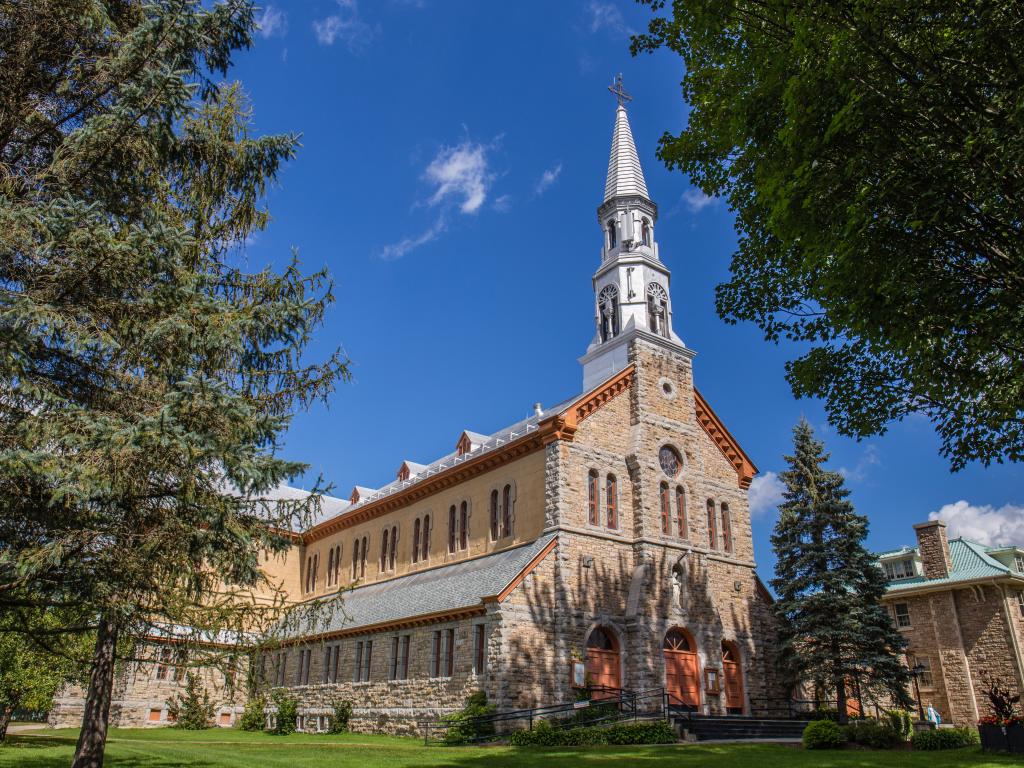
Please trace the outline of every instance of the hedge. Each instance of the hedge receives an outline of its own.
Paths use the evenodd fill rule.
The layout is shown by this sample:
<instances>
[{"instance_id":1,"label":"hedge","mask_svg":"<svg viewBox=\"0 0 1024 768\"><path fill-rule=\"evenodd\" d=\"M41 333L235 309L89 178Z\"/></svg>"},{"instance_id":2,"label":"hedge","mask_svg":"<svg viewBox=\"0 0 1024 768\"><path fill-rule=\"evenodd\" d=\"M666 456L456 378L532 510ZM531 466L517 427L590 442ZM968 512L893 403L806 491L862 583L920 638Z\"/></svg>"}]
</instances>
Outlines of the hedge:
<instances>
[{"instance_id":1,"label":"hedge","mask_svg":"<svg viewBox=\"0 0 1024 768\"><path fill-rule=\"evenodd\" d=\"M912 745L914 750L931 751L962 748L978 744L980 740L976 730L968 728L943 728L918 732L912 737Z\"/></svg>"},{"instance_id":2,"label":"hedge","mask_svg":"<svg viewBox=\"0 0 1024 768\"><path fill-rule=\"evenodd\" d=\"M576 746L657 744L674 743L679 739L671 724L664 720L629 722L620 723L607 727L590 726L565 729L557 729L545 720L541 720L530 730L515 731L510 738L510 743L514 746Z\"/></svg>"}]
</instances>

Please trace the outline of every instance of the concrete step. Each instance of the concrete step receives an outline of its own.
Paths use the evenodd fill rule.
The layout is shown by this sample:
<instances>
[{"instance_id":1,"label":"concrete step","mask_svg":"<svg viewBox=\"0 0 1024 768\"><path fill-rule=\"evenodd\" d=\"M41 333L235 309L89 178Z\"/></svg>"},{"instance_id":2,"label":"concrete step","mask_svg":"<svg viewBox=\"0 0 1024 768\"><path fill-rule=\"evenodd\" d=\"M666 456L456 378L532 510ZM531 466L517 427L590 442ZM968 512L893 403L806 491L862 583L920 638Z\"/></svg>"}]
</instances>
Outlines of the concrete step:
<instances>
[{"instance_id":1,"label":"concrete step","mask_svg":"<svg viewBox=\"0 0 1024 768\"><path fill-rule=\"evenodd\" d=\"M734 740L795 739L801 736L808 721L780 719L763 719L747 717L717 717L695 716L690 718L682 717L675 718L678 725L698 740Z\"/></svg>"}]
</instances>

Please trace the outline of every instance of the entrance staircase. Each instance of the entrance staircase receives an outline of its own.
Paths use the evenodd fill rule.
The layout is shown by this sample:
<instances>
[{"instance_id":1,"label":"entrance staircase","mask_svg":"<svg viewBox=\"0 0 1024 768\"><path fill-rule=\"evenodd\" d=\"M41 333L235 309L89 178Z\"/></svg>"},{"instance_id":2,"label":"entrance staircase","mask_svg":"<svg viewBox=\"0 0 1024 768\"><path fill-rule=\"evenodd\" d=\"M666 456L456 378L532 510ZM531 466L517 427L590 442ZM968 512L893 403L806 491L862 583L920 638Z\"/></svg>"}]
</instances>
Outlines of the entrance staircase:
<instances>
[{"instance_id":1,"label":"entrance staircase","mask_svg":"<svg viewBox=\"0 0 1024 768\"><path fill-rule=\"evenodd\" d=\"M801 738L804 729L809 721L800 719L778 718L766 718L734 715L726 716L710 716L694 714L686 714L673 717L675 723L685 737L699 741L724 740L797 740Z\"/></svg>"}]
</instances>

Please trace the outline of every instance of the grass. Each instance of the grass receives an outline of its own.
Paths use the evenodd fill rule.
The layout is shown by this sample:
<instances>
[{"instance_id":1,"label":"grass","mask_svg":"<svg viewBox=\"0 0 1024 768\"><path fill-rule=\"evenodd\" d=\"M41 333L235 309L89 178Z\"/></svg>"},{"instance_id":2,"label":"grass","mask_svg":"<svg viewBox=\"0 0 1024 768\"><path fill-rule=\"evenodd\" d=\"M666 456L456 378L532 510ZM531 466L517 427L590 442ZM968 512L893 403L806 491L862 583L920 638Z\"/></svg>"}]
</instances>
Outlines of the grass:
<instances>
[{"instance_id":1,"label":"grass","mask_svg":"<svg viewBox=\"0 0 1024 768\"><path fill-rule=\"evenodd\" d=\"M565 766L639 766L683 768L869 768L889 766L904 768L986 768L1020 763L1009 757L985 755L978 748L932 753L855 751L807 752L795 747L776 745L691 745L639 747L543 748L479 747L467 748L425 747L416 739L358 734L328 735L296 734L284 737L222 729L194 732L171 729L112 729L109 736L106 766L149 768L176 768L186 766L201 768L347 767L358 768L519 768L556 763ZM71 761L77 730L42 730L8 737L8 743L0 748L0 767L39 768L65 768Z\"/></svg>"}]
</instances>

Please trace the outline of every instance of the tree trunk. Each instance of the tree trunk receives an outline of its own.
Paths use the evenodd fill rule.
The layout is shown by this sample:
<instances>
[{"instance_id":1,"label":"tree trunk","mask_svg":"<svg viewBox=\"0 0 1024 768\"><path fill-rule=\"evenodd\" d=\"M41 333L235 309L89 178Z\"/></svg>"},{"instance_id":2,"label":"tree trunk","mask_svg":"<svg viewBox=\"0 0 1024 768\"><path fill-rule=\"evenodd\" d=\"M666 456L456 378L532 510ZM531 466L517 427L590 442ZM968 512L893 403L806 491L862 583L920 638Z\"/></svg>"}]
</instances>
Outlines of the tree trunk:
<instances>
[{"instance_id":1,"label":"tree trunk","mask_svg":"<svg viewBox=\"0 0 1024 768\"><path fill-rule=\"evenodd\" d=\"M12 718L14 707L13 703L0 708L0 744L5 741L9 724Z\"/></svg>"},{"instance_id":2,"label":"tree trunk","mask_svg":"<svg viewBox=\"0 0 1024 768\"><path fill-rule=\"evenodd\" d=\"M118 629L106 616L102 616L98 624L97 637L83 717L83 723L71 768L102 768L113 687Z\"/></svg>"},{"instance_id":3,"label":"tree trunk","mask_svg":"<svg viewBox=\"0 0 1024 768\"><path fill-rule=\"evenodd\" d=\"M846 679L840 674L836 679L837 710L838 720L839 724L846 724L848 719L847 714L847 700Z\"/></svg>"}]
</instances>

